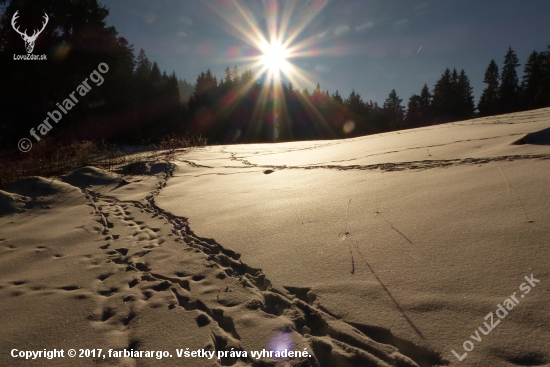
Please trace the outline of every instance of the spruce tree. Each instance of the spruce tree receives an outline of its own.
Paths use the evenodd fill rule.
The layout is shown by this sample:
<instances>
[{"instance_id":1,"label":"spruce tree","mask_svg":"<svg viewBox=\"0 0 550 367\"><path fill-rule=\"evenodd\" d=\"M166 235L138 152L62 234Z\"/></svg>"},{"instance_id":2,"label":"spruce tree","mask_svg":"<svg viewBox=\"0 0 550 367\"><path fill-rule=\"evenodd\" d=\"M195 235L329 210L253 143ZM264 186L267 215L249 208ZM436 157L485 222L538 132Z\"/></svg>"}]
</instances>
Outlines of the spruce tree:
<instances>
[{"instance_id":1,"label":"spruce tree","mask_svg":"<svg viewBox=\"0 0 550 367\"><path fill-rule=\"evenodd\" d=\"M409 99L407 107L407 112L405 118L405 123L408 128L419 127L421 119L420 114L420 95L413 94Z\"/></svg>"},{"instance_id":2,"label":"spruce tree","mask_svg":"<svg viewBox=\"0 0 550 367\"><path fill-rule=\"evenodd\" d=\"M391 130L398 130L403 128L404 112L405 108L401 105L402 99L399 98L395 90L393 88L388 97L384 102L383 107L384 113L388 116L389 120L389 126Z\"/></svg>"},{"instance_id":3,"label":"spruce tree","mask_svg":"<svg viewBox=\"0 0 550 367\"><path fill-rule=\"evenodd\" d=\"M151 64L151 63L147 57L145 52L142 48L137 56L136 63L136 77L139 79L143 80L147 79L150 74L152 65Z\"/></svg>"},{"instance_id":4,"label":"spruce tree","mask_svg":"<svg viewBox=\"0 0 550 367\"><path fill-rule=\"evenodd\" d=\"M527 109L527 110L546 107L548 102L547 97L548 87L546 83L548 79L544 72L545 62L545 54L533 50L524 66L524 73L522 83L523 87L521 97L521 103L522 109Z\"/></svg>"},{"instance_id":5,"label":"spruce tree","mask_svg":"<svg viewBox=\"0 0 550 367\"><path fill-rule=\"evenodd\" d=\"M317 85L312 95L311 96L311 100L313 104L316 108L320 109L323 107L324 103L324 93L321 91L319 82Z\"/></svg>"},{"instance_id":6,"label":"spruce tree","mask_svg":"<svg viewBox=\"0 0 550 367\"><path fill-rule=\"evenodd\" d=\"M478 116L490 116L498 113L499 109L499 79L500 79L498 66L494 60L491 60L487 69L485 73L483 82L488 85L483 91L478 104Z\"/></svg>"},{"instance_id":7,"label":"spruce tree","mask_svg":"<svg viewBox=\"0 0 550 367\"><path fill-rule=\"evenodd\" d=\"M424 126L431 125L433 122L432 99L432 96L426 83L424 86L421 91L418 102L418 106L419 120L420 126Z\"/></svg>"},{"instance_id":8,"label":"spruce tree","mask_svg":"<svg viewBox=\"0 0 550 367\"><path fill-rule=\"evenodd\" d=\"M236 85L240 83L240 77L238 67L235 65L232 71L233 82L235 86Z\"/></svg>"},{"instance_id":9,"label":"spruce tree","mask_svg":"<svg viewBox=\"0 0 550 367\"><path fill-rule=\"evenodd\" d=\"M503 67L501 75L501 84L498 92L499 100L499 113L508 113L518 111L520 106L519 101L520 92L519 87L519 83L516 71L516 67L521 66L518 62L519 60L515 52L509 46L508 52L506 53Z\"/></svg>"},{"instance_id":10,"label":"spruce tree","mask_svg":"<svg viewBox=\"0 0 550 367\"><path fill-rule=\"evenodd\" d=\"M327 121L332 128L336 136L343 137L353 132L343 128L346 121L346 113L344 103L342 98L337 89L332 95L327 96L327 105L326 107L327 111L326 113Z\"/></svg>"},{"instance_id":11,"label":"spruce tree","mask_svg":"<svg viewBox=\"0 0 550 367\"><path fill-rule=\"evenodd\" d=\"M363 101L360 95L353 89L349 96L348 97L344 102L351 112L359 116L363 114L365 106Z\"/></svg>"},{"instance_id":12,"label":"spruce tree","mask_svg":"<svg viewBox=\"0 0 550 367\"><path fill-rule=\"evenodd\" d=\"M453 103L453 97L454 93L450 68L447 68L441 77L436 83L434 87L432 103L435 123L440 123L452 121Z\"/></svg>"},{"instance_id":13,"label":"spruce tree","mask_svg":"<svg viewBox=\"0 0 550 367\"><path fill-rule=\"evenodd\" d=\"M157 90L161 87L163 83L163 79L165 80L167 79L167 75L165 73L164 78L161 77L161 73L157 63L155 61L152 66L151 69L149 76L150 81L154 89Z\"/></svg>"},{"instance_id":14,"label":"spruce tree","mask_svg":"<svg viewBox=\"0 0 550 367\"><path fill-rule=\"evenodd\" d=\"M250 83L254 81L255 80L255 76L253 71L251 69L247 68L246 68L243 73L241 77L241 83L245 84L245 85ZM250 88L250 85L249 86Z\"/></svg>"},{"instance_id":15,"label":"spruce tree","mask_svg":"<svg viewBox=\"0 0 550 367\"><path fill-rule=\"evenodd\" d=\"M542 101L541 103L543 107L550 107L550 45L548 45L547 50L541 53L542 74L543 74L542 80L543 80L542 84L541 97Z\"/></svg>"},{"instance_id":16,"label":"spruce tree","mask_svg":"<svg viewBox=\"0 0 550 367\"><path fill-rule=\"evenodd\" d=\"M471 87L469 79L466 75L464 70L461 70L457 82L457 86L459 101L458 100L459 105L458 118L461 119L469 119L474 117L475 113L475 108L473 92L473 88Z\"/></svg>"},{"instance_id":17,"label":"spruce tree","mask_svg":"<svg viewBox=\"0 0 550 367\"><path fill-rule=\"evenodd\" d=\"M343 104L343 100L341 96L338 91L337 89L332 95L332 97L333 101L334 101L341 105Z\"/></svg>"},{"instance_id":18,"label":"spruce tree","mask_svg":"<svg viewBox=\"0 0 550 367\"><path fill-rule=\"evenodd\" d=\"M368 133L372 131L367 124L367 119L368 111L366 106L360 94L353 89L349 96L345 99L344 104L347 110L348 118L349 120L354 121L355 125L354 134L357 135L363 135Z\"/></svg>"},{"instance_id":19,"label":"spruce tree","mask_svg":"<svg viewBox=\"0 0 550 367\"><path fill-rule=\"evenodd\" d=\"M227 84L232 84L232 78L231 71L228 66L225 70L225 74L224 83Z\"/></svg>"}]
</instances>

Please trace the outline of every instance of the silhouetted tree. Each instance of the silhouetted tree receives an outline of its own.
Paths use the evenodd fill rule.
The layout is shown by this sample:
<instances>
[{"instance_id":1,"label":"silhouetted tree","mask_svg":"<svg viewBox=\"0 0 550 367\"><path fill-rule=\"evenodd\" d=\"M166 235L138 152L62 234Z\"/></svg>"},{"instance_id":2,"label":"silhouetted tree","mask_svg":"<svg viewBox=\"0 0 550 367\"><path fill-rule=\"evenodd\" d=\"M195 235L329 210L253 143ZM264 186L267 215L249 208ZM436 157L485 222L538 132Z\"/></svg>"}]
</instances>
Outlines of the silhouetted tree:
<instances>
[{"instance_id":1,"label":"silhouetted tree","mask_svg":"<svg viewBox=\"0 0 550 367\"><path fill-rule=\"evenodd\" d=\"M401 105L402 99L399 98L394 88L390 93L388 97L385 101L383 105L383 109L384 113L388 116L389 122L389 128L392 130L397 130L403 128L404 116L404 112L405 108Z\"/></svg>"},{"instance_id":2,"label":"silhouetted tree","mask_svg":"<svg viewBox=\"0 0 550 367\"><path fill-rule=\"evenodd\" d=\"M218 85L216 77L215 77L208 68L207 73L201 72L197 79L195 85L195 90L191 97L190 97L188 105L189 117L187 129L192 134L205 134L213 125L215 118L216 98Z\"/></svg>"},{"instance_id":3,"label":"silhouetted tree","mask_svg":"<svg viewBox=\"0 0 550 367\"><path fill-rule=\"evenodd\" d=\"M231 74L233 79L233 83L235 84L239 84L240 82L240 77L238 67L235 65L233 69Z\"/></svg>"},{"instance_id":4,"label":"silhouetted tree","mask_svg":"<svg viewBox=\"0 0 550 367\"><path fill-rule=\"evenodd\" d=\"M452 114L454 107L454 94L451 76L451 71L447 68L441 77L436 83L434 87L432 103L434 115L434 122L439 123L452 121L453 117Z\"/></svg>"},{"instance_id":5,"label":"silhouetted tree","mask_svg":"<svg viewBox=\"0 0 550 367\"><path fill-rule=\"evenodd\" d=\"M310 98L313 105L318 109L322 109L326 101L325 100L325 95L321 90L319 82Z\"/></svg>"},{"instance_id":6,"label":"silhouetted tree","mask_svg":"<svg viewBox=\"0 0 550 367\"><path fill-rule=\"evenodd\" d=\"M433 121L432 96L426 83L424 85L419 95L418 106L419 120L420 126L424 126L431 125Z\"/></svg>"},{"instance_id":7,"label":"silhouetted tree","mask_svg":"<svg viewBox=\"0 0 550 367\"><path fill-rule=\"evenodd\" d=\"M224 82L227 84L233 84L231 71L228 66L223 73L225 73Z\"/></svg>"},{"instance_id":8,"label":"silhouetted tree","mask_svg":"<svg viewBox=\"0 0 550 367\"><path fill-rule=\"evenodd\" d=\"M337 102L341 104L343 104L343 100L340 94L339 93L337 89L333 95L332 94L332 99Z\"/></svg>"},{"instance_id":9,"label":"silhouetted tree","mask_svg":"<svg viewBox=\"0 0 550 367\"><path fill-rule=\"evenodd\" d=\"M474 116L475 108L473 97L473 91L469 80L463 69L459 74L454 68L452 72L447 68L440 79L437 82L434 88L432 103L432 109L435 123L449 122L454 121L471 118Z\"/></svg>"},{"instance_id":10,"label":"silhouetted tree","mask_svg":"<svg viewBox=\"0 0 550 367\"><path fill-rule=\"evenodd\" d=\"M46 0L38 2L7 0L0 0L0 4L4 6L0 22L0 84L3 90L11 92L2 94L3 107L0 111L0 143L18 139L28 134L30 128L35 128L47 117L47 113L57 108L56 103L61 103L101 62L109 66L103 85L92 87L85 97L87 103L77 103L67 114L63 114L63 123L55 125L55 129L48 135L66 133L67 139L90 134L86 137L111 137L121 125L131 120L130 95L123 101L124 92L128 92L132 80L121 80L132 67L133 59L131 45L119 36L115 28L106 26L105 20L109 12L95 0L81 1L62 1ZM50 19L37 40L33 52L38 55L47 54L47 60L36 62L14 62L13 55L25 53L24 45L20 35L12 29L11 20L17 10L19 15L17 23L22 31L28 29L28 35L44 23L44 11ZM110 118L115 114L119 114L118 118Z\"/></svg>"},{"instance_id":11,"label":"silhouetted tree","mask_svg":"<svg viewBox=\"0 0 550 367\"><path fill-rule=\"evenodd\" d=\"M241 77L240 83L244 84L251 83L255 80L255 76L253 70L246 68Z\"/></svg>"},{"instance_id":12,"label":"silhouetted tree","mask_svg":"<svg viewBox=\"0 0 550 367\"><path fill-rule=\"evenodd\" d=\"M348 130L349 127L344 130L344 125L348 116L343 100L337 89L333 94L329 96L328 93L325 97L326 101L325 111L324 109L323 113L326 118L328 123L334 132L335 136L339 137L343 137L348 136L355 132Z\"/></svg>"},{"instance_id":13,"label":"silhouetted tree","mask_svg":"<svg viewBox=\"0 0 550 367\"><path fill-rule=\"evenodd\" d=\"M475 115L475 106L473 92L473 88L471 87L469 79L466 75L464 70L461 70L460 74L459 74L456 87L458 99L458 107L457 116L459 120L473 118Z\"/></svg>"},{"instance_id":14,"label":"silhouetted tree","mask_svg":"<svg viewBox=\"0 0 550 367\"><path fill-rule=\"evenodd\" d=\"M524 67L524 73L522 82L523 88L521 88L521 102L522 108L527 110L545 107L549 105L549 88L548 83L550 80L548 76L545 72L546 54L533 51L530 55Z\"/></svg>"},{"instance_id":15,"label":"silhouetted tree","mask_svg":"<svg viewBox=\"0 0 550 367\"><path fill-rule=\"evenodd\" d=\"M406 127L410 128L419 127L421 119L420 114L420 96L413 94L409 99L407 107L407 110L405 118L405 123Z\"/></svg>"},{"instance_id":16,"label":"silhouetted tree","mask_svg":"<svg viewBox=\"0 0 550 367\"><path fill-rule=\"evenodd\" d=\"M509 47L508 51L505 56L504 64L501 75L501 84L498 92L499 100L499 113L508 113L517 111L519 108L519 98L520 94L518 77L515 68L521 65L518 62L519 60L515 52Z\"/></svg>"},{"instance_id":17,"label":"silhouetted tree","mask_svg":"<svg viewBox=\"0 0 550 367\"><path fill-rule=\"evenodd\" d=\"M483 82L488 85L483 91L479 101L478 106L479 116L489 116L498 113L499 109L499 79L500 79L498 66L494 60L491 60L490 64L486 70Z\"/></svg>"}]
</instances>

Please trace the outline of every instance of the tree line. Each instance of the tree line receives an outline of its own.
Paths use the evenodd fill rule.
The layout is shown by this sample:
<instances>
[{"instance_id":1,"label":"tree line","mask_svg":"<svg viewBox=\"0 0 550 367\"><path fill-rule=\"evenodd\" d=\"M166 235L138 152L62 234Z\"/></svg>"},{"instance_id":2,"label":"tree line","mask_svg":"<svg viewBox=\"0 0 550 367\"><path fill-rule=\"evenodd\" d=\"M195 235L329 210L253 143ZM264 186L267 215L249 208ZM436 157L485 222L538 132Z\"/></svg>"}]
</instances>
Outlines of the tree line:
<instances>
[{"instance_id":1,"label":"tree line","mask_svg":"<svg viewBox=\"0 0 550 367\"><path fill-rule=\"evenodd\" d=\"M38 126L57 105L102 62L110 66L104 83L94 88L53 127L52 134L67 140L107 140L119 143L155 142L168 134L204 135L212 143L263 142L341 138L424 126L472 118L550 106L550 48L542 52L533 51L525 64L523 78L519 80L516 70L520 65L517 54L509 47L501 71L493 59L488 66L484 80L486 86L476 107L470 81L464 70L446 69L431 89L425 83L419 93L411 95L406 107L394 88L383 103L364 101L359 93L354 90L347 96L342 96L337 90L331 93L317 85L313 91L298 88L291 83L269 80L248 69L241 72L237 67L227 68L219 80L211 71L201 72L194 83L179 79L174 72L161 71L157 63L149 60L144 50L135 53L133 46L113 28L106 25L105 20L109 12L95 0L46 0L39 2L22 2L14 0L0 0L5 9L0 21L0 81L3 105L0 111L0 143L11 143L28 136L30 129ZM49 23L36 42L34 53L48 55L47 61L14 61L12 55L25 53L21 36L11 29L11 18L18 9L22 28L32 29L32 24L39 23L45 11L49 16Z\"/></svg>"},{"instance_id":2,"label":"tree line","mask_svg":"<svg viewBox=\"0 0 550 367\"><path fill-rule=\"evenodd\" d=\"M195 88L188 101L185 122L188 132L205 134L215 142L239 142L342 138L418 127L546 107L550 107L550 45L545 52L533 51L526 62L521 83L516 70L520 65L516 54L510 47L505 55L501 73L494 59L489 63L484 80L486 86L476 107L470 80L464 70L446 69L431 90L425 83L418 94L413 94L405 107L394 88L381 106L372 101L364 101L355 89L344 99L337 90L332 94L321 89L319 83L311 94L307 89L300 91L290 83L280 82L279 93L274 93L277 89L248 70L240 77L238 67L225 69L225 78L219 80L209 71L200 74L196 81ZM268 89L267 95L278 95L280 100L264 99L260 97L262 89ZM264 107L262 115L255 110L260 103Z\"/></svg>"}]
</instances>

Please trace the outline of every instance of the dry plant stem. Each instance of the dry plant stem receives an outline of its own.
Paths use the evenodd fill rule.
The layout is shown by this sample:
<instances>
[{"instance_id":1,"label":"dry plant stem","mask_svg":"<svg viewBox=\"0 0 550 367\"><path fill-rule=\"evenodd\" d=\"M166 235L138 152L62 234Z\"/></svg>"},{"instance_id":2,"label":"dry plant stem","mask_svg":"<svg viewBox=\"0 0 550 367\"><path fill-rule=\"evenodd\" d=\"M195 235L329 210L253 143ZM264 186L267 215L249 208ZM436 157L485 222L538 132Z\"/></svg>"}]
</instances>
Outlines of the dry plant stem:
<instances>
[{"instance_id":1,"label":"dry plant stem","mask_svg":"<svg viewBox=\"0 0 550 367\"><path fill-rule=\"evenodd\" d=\"M410 319L386 286L378 276L372 267L368 262L365 256L360 252L357 242L356 247L357 251L373 275L378 282L392 301L396 307L409 324L418 335L423 339L426 339L422 333Z\"/></svg>"},{"instance_id":2,"label":"dry plant stem","mask_svg":"<svg viewBox=\"0 0 550 367\"><path fill-rule=\"evenodd\" d=\"M351 263L352 267L350 273L353 275L355 273L355 269L354 258L352 250L351 245L350 246L348 242L348 244L351 257Z\"/></svg>"},{"instance_id":3,"label":"dry plant stem","mask_svg":"<svg viewBox=\"0 0 550 367\"><path fill-rule=\"evenodd\" d=\"M349 199L346 213L346 217L344 233L342 240L347 240L349 233L347 230L349 208L351 201L351 199ZM350 252L351 258L351 269L350 273L353 274L355 273L355 266L353 252L350 244L348 242L348 247ZM338 235L339 238L341 233L341 231Z\"/></svg>"},{"instance_id":4,"label":"dry plant stem","mask_svg":"<svg viewBox=\"0 0 550 367\"><path fill-rule=\"evenodd\" d=\"M530 223L534 222L533 221L529 219L527 212L523 203L517 194L514 188L509 181L499 163L499 168L508 185L512 190L517 199L520 203L522 207L527 220Z\"/></svg>"},{"instance_id":5,"label":"dry plant stem","mask_svg":"<svg viewBox=\"0 0 550 367\"><path fill-rule=\"evenodd\" d=\"M392 223L387 220L382 214L380 211L377 211L376 214L380 215L381 218L395 231L400 235L408 242L412 245L414 245L411 240L400 231L396 228L394 227Z\"/></svg>"},{"instance_id":6,"label":"dry plant stem","mask_svg":"<svg viewBox=\"0 0 550 367\"><path fill-rule=\"evenodd\" d=\"M344 235L348 235L350 233L347 231L348 217L349 209L351 201L351 199L349 199L346 213L346 219Z\"/></svg>"}]
</instances>

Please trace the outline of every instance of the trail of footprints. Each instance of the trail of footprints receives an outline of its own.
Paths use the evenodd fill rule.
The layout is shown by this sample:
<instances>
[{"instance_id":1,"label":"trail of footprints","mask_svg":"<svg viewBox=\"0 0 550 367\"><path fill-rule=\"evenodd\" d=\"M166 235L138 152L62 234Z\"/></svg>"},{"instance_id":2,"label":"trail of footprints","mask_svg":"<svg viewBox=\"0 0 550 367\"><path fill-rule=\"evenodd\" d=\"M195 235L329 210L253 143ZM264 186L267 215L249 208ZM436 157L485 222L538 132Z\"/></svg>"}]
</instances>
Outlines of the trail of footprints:
<instances>
[{"instance_id":1,"label":"trail of footprints","mask_svg":"<svg viewBox=\"0 0 550 367\"><path fill-rule=\"evenodd\" d=\"M439 168L462 165L476 165L494 162L522 160L533 159L546 160L550 159L550 154L535 154L511 155L482 158L445 159L414 161L408 162L386 163L382 163L367 165L359 165L355 164L349 165L342 165L326 164L299 166L275 165L264 165L254 164L245 159L236 156L237 153L231 153L230 161L238 161L249 167L267 169L272 172L272 170L295 169L308 170L317 169L340 170L378 170L390 172L396 171ZM386 153L395 153L396 151Z\"/></svg>"},{"instance_id":2,"label":"trail of footprints","mask_svg":"<svg viewBox=\"0 0 550 367\"><path fill-rule=\"evenodd\" d=\"M262 272L242 262L238 253L224 248L213 240L198 237L192 232L185 218L172 216L155 206L154 197L166 183L173 169L172 165L156 190L142 202L121 201L83 189L96 216L104 242L99 248L103 253L103 259L90 256L89 260L93 264L112 262L115 270L98 275L96 291L101 300L99 308L87 318L98 328L106 332L118 332L131 330L132 322L144 307L166 307L171 310L180 307L196 313L195 320L198 328L210 327L211 341L203 347L208 350L245 350L230 311L232 307L244 304L247 312L262 312L273 318L282 318L281 323L287 325L286 331L301 339L312 356L294 359L289 366L428 366L445 365L449 363L438 354L392 335L390 331L358 324L353 326L335 318L315 306L315 295L307 288L279 288L271 284ZM159 269L156 259L171 253L162 249L167 240L178 243L182 259L171 258L171 264L180 264L182 269ZM250 355L246 358L223 358L218 362L225 366L237 364L255 366L276 366L278 361L271 359L254 360ZM140 340L130 337L122 348L139 348ZM121 278L127 286L121 287Z\"/></svg>"}]
</instances>

